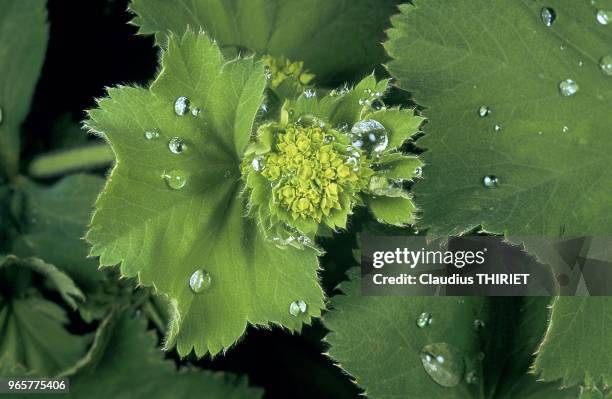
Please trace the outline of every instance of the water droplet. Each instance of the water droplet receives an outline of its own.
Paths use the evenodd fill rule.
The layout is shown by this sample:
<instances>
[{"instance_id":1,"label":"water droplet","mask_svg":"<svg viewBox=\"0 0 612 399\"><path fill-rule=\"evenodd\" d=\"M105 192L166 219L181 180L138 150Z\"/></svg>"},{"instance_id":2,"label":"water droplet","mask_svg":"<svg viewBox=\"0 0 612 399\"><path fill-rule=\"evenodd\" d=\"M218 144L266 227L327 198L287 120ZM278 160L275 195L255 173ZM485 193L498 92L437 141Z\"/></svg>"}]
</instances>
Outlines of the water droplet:
<instances>
[{"instance_id":1,"label":"water droplet","mask_svg":"<svg viewBox=\"0 0 612 399\"><path fill-rule=\"evenodd\" d=\"M200 115L201 111L201 109L199 108L193 108L191 112L192 116L197 117Z\"/></svg>"},{"instance_id":2,"label":"water droplet","mask_svg":"<svg viewBox=\"0 0 612 399\"><path fill-rule=\"evenodd\" d=\"M370 100L367 98L361 98L359 101L359 105L364 106L370 105Z\"/></svg>"},{"instance_id":3,"label":"water droplet","mask_svg":"<svg viewBox=\"0 0 612 399\"><path fill-rule=\"evenodd\" d=\"M571 96L575 94L579 89L579 87L577 83L571 79L565 79L559 83L559 87L560 93L564 96Z\"/></svg>"},{"instance_id":4,"label":"water droplet","mask_svg":"<svg viewBox=\"0 0 612 399\"><path fill-rule=\"evenodd\" d=\"M297 316L305 314L307 310L307 303L302 300L298 300L292 302L289 307L289 313L293 316Z\"/></svg>"},{"instance_id":5,"label":"water droplet","mask_svg":"<svg viewBox=\"0 0 612 399\"><path fill-rule=\"evenodd\" d=\"M386 109L386 107L383 101L378 99L377 99L372 102L372 109L377 110L377 111L380 110Z\"/></svg>"},{"instance_id":6,"label":"water droplet","mask_svg":"<svg viewBox=\"0 0 612 399\"><path fill-rule=\"evenodd\" d=\"M547 27L551 27L555 20L556 16L556 15L555 11L551 8L546 7L541 9L540 16L542 21Z\"/></svg>"},{"instance_id":7,"label":"water droplet","mask_svg":"<svg viewBox=\"0 0 612 399\"><path fill-rule=\"evenodd\" d=\"M150 140L158 138L160 136L159 131L158 129L151 129L146 131L145 131L144 135L145 139Z\"/></svg>"},{"instance_id":8,"label":"water droplet","mask_svg":"<svg viewBox=\"0 0 612 399\"><path fill-rule=\"evenodd\" d=\"M496 132L500 132L503 128L504 127L500 124L496 124L495 126L494 124L494 131Z\"/></svg>"},{"instance_id":9,"label":"water droplet","mask_svg":"<svg viewBox=\"0 0 612 399\"><path fill-rule=\"evenodd\" d=\"M584 64L585 63L581 60L579 60L578 65L580 67L582 67Z\"/></svg>"},{"instance_id":10,"label":"water droplet","mask_svg":"<svg viewBox=\"0 0 612 399\"><path fill-rule=\"evenodd\" d=\"M365 90L364 88L364 93L367 95L372 95L372 90L368 88L366 88Z\"/></svg>"},{"instance_id":11,"label":"water droplet","mask_svg":"<svg viewBox=\"0 0 612 399\"><path fill-rule=\"evenodd\" d=\"M212 280L210 274L201 269L198 269L190 276L189 281L189 286L195 294L200 293L211 286Z\"/></svg>"},{"instance_id":12,"label":"water droplet","mask_svg":"<svg viewBox=\"0 0 612 399\"><path fill-rule=\"evenodd\" d=\"M421 167L417 167L415 170L415 175L418 177L422 176L422 169Z\"/></svg>"},{"instance_id":13,"label":"water droplet","mask_svg":"<svg viewBox=\"0 0 612 399\"><path fill-rule=\"evenodd\" d=\"M431 314L427 312L422 312L417 318L416 323L419 328L423 328L431 324L433 320Z\"/></svg>"},{"instance_id":14,"label":"water droplet","mask_svg":"<svg viewBox=\"0 0 612 399\"><path fill-rule=\"evenodd\" d=\"M465 364L463 357L460 351L454 347L446 343L433 343L425 346L421 351L420 357L424 368L428 375L438 384L445 387L453 387L459 384L464 374Z\"/></svg>"},{"instance_id":15,"label":"water droplet","mask_svg":"<svg viewBox=\"0 0 612 399\"><path fill-rule=\"evenodd\" d=\"M480 331L485 328L485 323L483 320L477 319L475 321L474 319L473 326L475 331Z\"/></svg>"},{"instance_id":16,"label":"water droplet","mask_svg":"<svg viewBox=\"0 0 612 399\"><path fill-rule=\"evenodd\" d=\"M364 120L357 123L351 128L352 142L352 146L360 148L368 153L376 153L384 151L387 147L389 142L389 138L386 129L380 122L370 119Z\"/></svg>"},{"instance_id":17,"label":"water droplet","mask_svg":"<svg viewBox=\"0 0 612 399\"><path fill-rule=\"evenodd\" d=\"M264 65L264 75L267 80L269 80L271 79L273 75L272 71L270 67L266 65L265 67Z\"/></svg>"},{"instance_id":18,"label":"water droplet","mask_svg":"<svg viewBox=\"0 0 612 399\"><path fill-rule=\"evenodd\" d=\"M181 170L172 170L168 172L164 172L163 177L167 184L171 189L178 190L184 188L187 183L188 178L186 173Z\"/></svg>"},{"instance_id":19,"label":"water droplet","mask_svg":"<svg viewBox=\"0 0 612 399\"><path fill-rule=\"evenodd\" d=\"M475 371L471 371L465 374L465 382L468 384L473 384L477 383L478 379L478 378Z\"/></svg>"},{"instance_id":20,"label":"water droplet","mask_svg":"<svg viewBox=\"0 0 612 399\"><path fill-rule=\"evenodd\" d=\"M340 132L347 132L349 127L348 123L344 122L338 125L337 130Z\"/></svg>"},{"instance_id":21,"label":"water droplet","mask_svg":"<svg viewBox=\"0 0 612 399\"><path fill-rule=\"evenodd\" d=\"M312 89L306 89L303 94L305 98L310 99L317 97L316 96L316 91Z\"/></svg>"},{"instance_id":22,"label":"water droplet","mask_svg":"<svg viewBox=\"0 0 612 399\"><path fill-rule=\"evenodd\" d=\"M484 105L479 108L478 113L480 117L484 117L488 116L491 112L491 110L488 106Z\"/></svg>"},{"instance_id":23,"label":"water droplet","mask_svg":"<svg viewBox=\"0 0 612 399\"><path fill-rule=\"evenodd\" d=\"M563 126L562 131L564 133L568 133L570 129L569 128L568 126Z\"/></svg>"},{"instance_id":24,"label":"water droplet","mask_svg":"<svg viewBox=\"0 0 612 399\"><path fill-rule=\"evenodd\" d=\"M268 108L267 104L263 103L260 107L260 111L263 113L267 113L268 112Z\"/></svg>"},{"instance_id":25,"label":"water droplet","mask_svg":"<svg viewBox=\"0 0 612 399\"><path fill-rule=\"evenodd\" d=\"M186 148L186 144L185 144L183 139L179 137L173 137L168 143L168 147L172 153L177 154L181 154Z\"/></svg>"},{"instance_id":26,"label":"water droplet","mask_svg":"<svg viewBox=\"0 0 612 399\"><path fill-rule=\"evenodd\" d=\"M254 158L251 163L252 166L255 171L259 172L265 169L265 166L264 157L260 155Z\"/></svg>"},{"instance_id":27,"label":"water droplet","mask_svg":"<svg viewBox=\"0 0 612 399\"><path fill-rule=\"evenodd\" d=\"M604 74L608 76L612 76L612 55L607 55L605 56L604 56L600 59L599 64L601 70ZM1 120L1 110L0 112L0 122Z\"/></svg>"},{"instance_id":28,"label":"water droplet","mask_svg":"<svg viewBox=\"0 0 612 399\"><path fill-rule=\"evenodd\" d=\"M188 98L184 96L182 96L177 98L174 104L174 110L177 115L182 116L186 114L190 111L189 110L190 102Z\"/></svg>"},{"instance_id":29,"label":"water droplet","mask_svg":"<svg viewBox=\"0 0 612 399\"><path fill-rule=\"evenodd\" d=\"M493 175L488 175L483 178L483 185L487 188L494 188L498 186L499 185L499 181L497 177Z\"/></svg>"},{"instance_id":30,"label":"water droplet","mask_svg":"<svg viewBox=\"0 0 612 399\"><path fill-rule=\"evenodd\" d=\"M565 44L562 43L559 47L561 51L565 50L566 47Z\"/></svg>"},{"instance_id":31,"label":"water droplet","mask_svg":"<svg viewBox=\"0 0 612 399\"><path fill-rule=\"evenodd\" d=\"M597 21L602 25L607 25L611 23L612 21L612 11L604 10L598 10L596 16Z\"/></svg>"}]
</instances>

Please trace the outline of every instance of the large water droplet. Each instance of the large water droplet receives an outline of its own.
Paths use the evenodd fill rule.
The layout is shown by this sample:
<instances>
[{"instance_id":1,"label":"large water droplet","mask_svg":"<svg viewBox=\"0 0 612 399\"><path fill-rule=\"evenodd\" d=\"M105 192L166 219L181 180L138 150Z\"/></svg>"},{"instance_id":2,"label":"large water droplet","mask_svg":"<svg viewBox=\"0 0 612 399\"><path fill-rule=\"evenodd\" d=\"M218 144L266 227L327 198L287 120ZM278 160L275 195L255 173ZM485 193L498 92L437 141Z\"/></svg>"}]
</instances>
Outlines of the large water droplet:
<instances>
[{"instance_id":1,"label":"large water droplet","mask_svg":"<svg viewBox=\"0 0 612 399\"><path fill-rule=\"evenodd\" d=\"M289 313L293 316L298 316L306 313L307 309L307 305L305 301L301 300L296 300L291 303L289 307Z\"/></svg>"},{"instance_id":2,"label":"large water droplet","mask_svg":"<svg viewBox=\"0 0 612 399\"><path fill-rule=\"evenodd\" d=\"M150 140L152 140L157 138L160 136L159 131L158 129L152 129L145 131L144 135L145 139Z\"/></svg>"},{"instance_id":3,"label":"large water droplet","mask_svg":"<svg viewBox=\"0 0 612 399\"><path fill-rule=\"evenodd\" d=\"M445 387L453 387L459 384L464 375L465 367L463 356L460 351L451 345L444 343L433 343L425 346L420 353L420 357L424 368L428 375L438 384Z\"/></svg>"},{"instance_id":4,"label":"large water droplet","mask_svg":"<svg viewBox=\"0 0 612 399\"><path fill-rule=\"evenodd\" d=\"M487 188L494 188L498 186L499 185L499 181L497 177L493 175L488 175L483 178L483 185Z\"/></svg>"},{"instance_id":5,"label":"large water droplet","mask_svg":"<svg viewBox=\"0 0 612 399\"><path fill-rule=\"evenodd\" d=\"M359 122L353 126L351 130L352 140L352 145L360 148L368 153L384 151L388 146L389 140L387 132L385 128L380 122L370 119Z\"/></svg>"},{"instance_id":6,"label":"large water droplet","mask_svg":"<svg viewBox=\"0 0 612 399\"><path fill-rule=\"evenodd\" d=\"M210 274L201 269L198 269L190 276L189 281L189 285L193 292L200 293L211 286L212 280Z\"/></svg>"},{"instance_id":7,"label":"large water droplet","mask_svg":"<svg viewBox=\"0 0 612 399\"><path fill-rule=\"evenodd\" d=\"M574 80L570 79L565 79L559 83L559 87L560 93L564 96L571 96L575 94L579 89L578 85Z\"/></svg>"},{"instance_id":8,"label":"large water droplet","mask_svg":"<svg viewBox=\"0 0 612 399\"><path fill-rule=\"evenodd\" d=\"M488 116L491 112L491 110L488 106L484 105L479 108L478 113L480 117L484 117Z\"/></svg>"},{"instance_id":9,"label":"large water droplet","mask_svg":"<svg viewBox=\"0 0 612 399\"><path fill-rule=\"evenodd\" d=\"M546 7L541 9L540 16L542 21L547 27L551 27L555 21L556 15L555 11L551 8Z\"/></svg>"},{"instance_id":10,"label":"large water droplet","mask_svg":"<svg viewBox=\"0 0 612 399\"><path fill-rule=\"evenodd\" d=\"M612 76L612 55L607 55L605 56L604 56L600 59L599 64L601 70L604 74L608 76ZM1 111L0 114L1 115ZM1 116L0 117L1 120Z\"/></svg>"},{"instance_id":11,"label":"large water droplet","mask_svg":"<svg viewBox=\"0 0 612 399\"><path fill-rule=\"evenodd\" d=\"M172 170L168 172L164 172L163 177L167 184L171 189L178 190L183 188L186 186L188 178L187 174L181 170Z\"/></svg>"},{"instance_id":12,"label":"large water droplet","mask_svg":"<svg viewBox=\"0 0 612 399\"><path fill-rule=\"evenodd\" d=\"M431 313L426 312L422 312L417 318L416 323L419 328L423 328L429 326L432 322L433 321Z\"/></svg>"},{"instance_id":13,"label":"large water droplet","mask_svg":"<svg viewBox=\"0 0 612 399\"><path fill-rule=\"evenodd\" d=\"M174 110L177 115L182 116L186 114L190 111L189 110L190 102L188 98L184 96L182 96L177 98L174 104Z\"/></svg>"},{"instance_id":14,"label":"large water droplet","mask_svg":"<svg viewBox=\"0 0 612 399\"><path fill-rule=\"evenodd\" d=\"M260 155L254 158L251 163L252 166L255 171L259 172L265 169L265 166L264 157Z\"/></svg>"},{"instance_id":15,"label":"large water droplet","mask_svg":"<svg viewBox=\"0 0 612 399\"><path fill-rule=\"evenodd\" d=\"M606 10L598 10L596 16L597 21L601 24L603 25L607 25L611 23L612 21L612 11Z\"/></svg>"},{"instance_id":16,"label":"large water droplet","mask_svg":"<svg viewBox=\"0 0 612 399\"><path fill-rule=\"evenodd\" d=\"M172 153L177 154L181 154L186 148L186 146L183 139L179 137L173 137L168 143L168 147Z\"/></svg>"}]
</instances>

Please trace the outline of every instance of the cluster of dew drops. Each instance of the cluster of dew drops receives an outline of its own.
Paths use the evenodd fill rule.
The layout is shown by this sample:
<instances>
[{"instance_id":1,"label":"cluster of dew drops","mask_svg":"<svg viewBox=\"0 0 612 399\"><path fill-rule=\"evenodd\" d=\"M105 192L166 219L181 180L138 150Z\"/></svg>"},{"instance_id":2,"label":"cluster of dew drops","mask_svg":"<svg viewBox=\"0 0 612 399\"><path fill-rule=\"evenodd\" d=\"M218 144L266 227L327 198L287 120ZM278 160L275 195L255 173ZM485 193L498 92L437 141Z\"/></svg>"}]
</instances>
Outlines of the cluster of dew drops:
<instances>
[{"instance_id":1,"label":"cluster of dew drops","mask_svg":"<svg viewBox=\"0 0 612 399\"><path fill-rule=\"evenodd\" d=\"M208 290L213 284L212 275L202 268L198 268L189 276L188 283L189 287L194 294L199 294ZM177 169L163 172L162 177L165 181L168 187L173 190L178 190L182 189L186 186L188 178L188 174L182 170ZM201 109L196 107L191 108L190 100L184 96L180 96L175 101L173 106L175 114L182 117L189 114L194 117L199 117L201 113ZM170 152L175 155L179 155L185 152L187 148L185 140L180 137L173 137L169 139L167 146ZM295 300L289 304L288 311L291 316L298 317L306 314L308 309L306 302L302 300ZM144 135L144 140L156 140L162 137L158 128L145 130Z\"/></svg>"},{"instance_id":2,"label":"cluster of dew drops","mask_svg":"<svg viewBox=\"0 0 612 399\"><path fill-rule=\"evenodd\" d=\"M475 369L465 366L469 363L461 351L449 343L442 342L426 344L420 351L420 358L424 369L429 376L438 384L445 387L453 387L459 384L462 380L469 384L476 384L478 381L478 375ZM421 312L416 319L416 324L419 329L426 330L434 321L432 314L428 312ZM473 322L473 329L477 332L481 332L485 327L485 322L476 318ZM484 358L484 353L479 353L474 360L481 362Z\"/></svg>"},{"instance_id":3,"label":"cluster of dew drops","mask_svg":"<svg viewBox=\"0 0 612 399\"><path fill-rule=\"evenodd\" d=\"M575 95L579 90L579 85L574 79L570 78L562 79L558 84L559 92L561 96L568 97ZM547 27L552 27L556 19L556 13L554 9L549 7L543 7L540 12L540 18L543 24ZM599 62L599 68L604 76L612 76L612 55L607 54L600 57ZM595 21L601 25L612 25L612 11L598 9L595 13ZM499 186L499 179L494 175L488 175L483 177L482 182L483 186L487 188L495 188ZM482 118L488 117L492 113L492 109L486 105L482 105L478 110L478 115ZM492 129L496 132L501 132L504 127L500 124L495 124ZM568 133L570 129L568 126L563 126L561 130L564 133ZM566 49L563 43L560 47L561 50ZM581 66L584 64L581 60L578 65ZM590 3L594 4L594 0Z\"/></svg>"}]
</instances>

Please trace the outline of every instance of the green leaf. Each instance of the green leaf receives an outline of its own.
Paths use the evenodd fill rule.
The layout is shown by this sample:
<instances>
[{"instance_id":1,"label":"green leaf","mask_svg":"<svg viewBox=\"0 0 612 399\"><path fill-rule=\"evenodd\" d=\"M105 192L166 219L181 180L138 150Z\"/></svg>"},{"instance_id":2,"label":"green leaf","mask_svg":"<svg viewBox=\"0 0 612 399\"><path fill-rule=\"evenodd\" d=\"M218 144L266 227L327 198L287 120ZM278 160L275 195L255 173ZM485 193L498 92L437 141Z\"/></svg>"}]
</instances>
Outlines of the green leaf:
<instances>
[{"instance_id":1,"label":"green leaf","mask_svg":"<svg viewBox=\"0 0 612 399\"><path fill-rule=\"evenodd\" d=\"M609 385L612 380L612 365L610 361L612 354L612 332L609 327L612 317L612 308L610 298L604 297L566 297L557 299L554 305L552 317L546 337L539 350L534 365L534 370L542 380L548 381L562 379L563 383L568 386L584 383L590 386L597 384Z\"/></svg>"},{"instance_id":2,"label":"green leaf","mask_svg":"<svg viewBox=\"0 0 612 399\"><path fill-rule=\"evenodd\" d=\"M165 360L162 352L156 346L157 338L152 331L146 331L146 324L140 319L134 318L124 312L119 315L110 316L97 331L96 342L90 354L89 362L70 378L70 394L59 396L63 397L92 399L99 398L135 399L142 398L157 398L161 399L184 398L231 399L252 399L261 398L262 392L258 389L249 388L246 379L235 377L227 374L202 371L177 370L174 362Z\"/></svg>"},{"instance_id":3,"label":"green leaf","mask_svg":"<svg viewBox=\"0 0 612 399\"><path fill-rule=\"evenodd\" d=\"M0 15L0 83L0 170L4 170L8 177L17 173L20 148L20 127L29 111L30 103L43 62L48 38L48 31L46 7L46 2L40 0L4 1Z\"/></svg>"},{"instance_id":4,"label":"green leaf","mask_svg":"<svg viewBox=\"0 0 612 399\"><path fill-rule=\"evenodd\" d=\"M91 212L96 198L103 186L103 180L96 176L80 174L66 177L51 187L40 186L24 178L18 180L16 187L24 198L24 208L21 224L21 234L15 239L12 252L22 257L35 256L40 257L60 268L72 278L80 288L87 292L93 290L105 275L97 271L97 260L87 259L88 245L82 238L91 217Z\"/></svg>"},{"instance_id":5,"label":"green leaf","mask_svg":"<svg viewBox=\"0 0 612 399\"><path fill-rule=\"evenodd\" d=\"M556 18L550 28L541 21L542 2L473 0L451 3L433 0L402 7L402 14L394 18L386 47L393 58L389 68L402 87L413 91L416 102L426 107L424 114L429 119L424 136L417 144L425 149L423 177L414 188L415 200L422 213L419 221L434 234L460 234L479 226L487 231L514 236L555 236L611 235L609 220L612 186L608 171L612 153L608 136L612 119L609 111L612 94L612 78L604 73L599 64L604 56L612 54L612 29L598 23L596 17L598 3L561 1L552 5ZM598 359L600 355L612 353L612 340L591 340L584 336L583 326L596 325L609 318L611 302L605 298L585 299L562 298L556 303L551 326L539 355L536 369L547 380L564 378L569 384L578 383L581 377L610 381L612 374ZM561 96L559 83L572 78L580 87L573 96ZM526 241L525 246L548 264L548 250ZM486 188L483 183L486 176L496 176L498 187ZM565 340L562 353L560 339L581 336L581 340ZM489 107L491 113L479 116L481 106ZM610 9L610 2L598 6Z\"/></svg>"},{"instance_id":6,"label":"green leaf","mask_svg":"<svg viewBox=\"0 0 612 399\"><path fill-rule=\"evenodd\" d=\"M413 5L402 6L402 13L393 19L386 48L394 59L389 65L390 72L399 79L400 87L414 92L414 100L426 108L424 114L429 120L419 146L425 148L423 178L414 188L416 203L422 211L421 224L433 233L461 233L480 225L487 231L517 235L541 235L556 236L562 228L568 236L611 233L609 220L612 191L611 175L607 173L612 157L612 149L610 141L612 78L602 72L599 63L603 56L612 54L612 30L596 21L597 8L589 3L566 0L554 2L555 22L548 28L540 19L541 8L548 5L540 1L500 1L472 0L457 2L416 0ZM561 96L559 84L565 79L573 79L580 87L573 96ZM485 176L496 176L500 185L488 189L482 184ZM483 117L479 117L480 106L489 106L491 113Z\"/></svg>"},{"instance_id":7,"label":"green leaf","mask_svg":"<svg viewBox=\"0 0 612 399\"><path fill-rule=\"evenodd\" d=\"M181 38L171 35L167 51L163 54L161 72L150 89L123 87L109 90L110 97L99 101L100 108L90 112L89 128L105 136L116 154L117 163L100 198L87 239L93 244L92 255L100 256L100 265L107 266L120 264L123 275L138 276L141 284L154 287L169 298L174 310L166 346L176 344L179 353L186 356L194 347L196 355L215 354L235 343L245 330L248 323L267 326L271 324L281 325L293 331L320 314L324 296L318 282L316 252L311 249L279 248L266 240L261 229L251 220L246 218L240 176L240 164L245 145L249 141L265 85L263 66L250 59L224 60L217 46L204 35L188 32ZM198 116L175 114L174 103L181 96L187 96L192 107L202 110ZM300 299L307 303L307 312L293 317L289 312L290 303ZM204 289L199 294L190 288L190 279L200 270ZM179 154L169 151L169 141L178 136L185 144ZM181 176L186 179L168 182L176 189L171 189L163 175ZM159 137L149 140L145 139L145 132L155 128ZM207 276L211 278L210 285L204 283Z\"/></svg>"},{"instance_id":8,"label":"green leaf","mask_svg":"<svg viewBox=\"0 0 612 399\"><path fill-rule=\"evenodd\" d=\"M458 398L539 399L575 398L578 392L573 389L560 391L555 384L537 383L534 377L527 374L532 352L543 333L547 318L547 299L524 300L520 298L442 297L381 297L361 295L359 269L354 269L349 273L351 281L340 285L343 293L332 298L332 311L325 316L325 324L330 331L326 339L331 346L329 354L344 369L354 377L356 382L369 398L376 399L405 397L426 398L438 397L448 399ZM423 352L431 344L451 346L456 349L443 362L459 364L456 385L449 387L438 384L424 368L422 357L430 352ZM423 313L431 315L430 322L421 327L417 323ZM447 376L442 382L450 381Z\"/></svg>"},{"instance_id":9,"label":"green leaf","mask_svg":"<svg viewBox=\"0 0 612 399\"><path fill-rule=\"evenodd\" d=\"M394 225L401 226L408 224L414 223L415 219L413 213L416 209L412 200L410 197L406 196L392 197L378 196L376 197L369 197L367 200L367 205L374 217L383 222Z\"/></svg>"},{"instance_id":10,"label":"green leaf","mask_svg":"<svg viewBox=\"0 0 612 399\"><path fill-rule=\"evenodd\" d=\"M181 3L180 7L162 0L133 0L130 7L137 15L132 22L140 27L139 34L156 34L157 43L165 43L168 30L180 35L189 27L193 29L201 28L210 34L225 48L253 51L260 55L284 56L294 61L304 61L306 68L315 74L319 83L338 83L350 78L368 73L385 60L384 50L380 44L384 37L384 31L388 26L388 18L397 11L398 0L354 0L349 2L338 0L315 0L311 1L287 0L276 1L266 0L198 0Z\"/></svg>"},{"instance_id":11,"label":"green leaf","mask_svg":"<svg viewBox=\"0 0 612 399\"><path fill-rule=\"evenodd\" d=\"M12 256L3 257L0 266L0 338L0 353L3 353L1 368L28 370L29 374L49 377L55 375L69 367L82 356L89 341L90 336L78 336L70 334L64 327L69 321L65 309L44 297L33 285L35 275L40 275L46 285L51 289L58 292L67 304L74 307L77 299L82 301L83 295L70 278L52 265L35 258L22 259Z\"/></svg>"}]
</instances>

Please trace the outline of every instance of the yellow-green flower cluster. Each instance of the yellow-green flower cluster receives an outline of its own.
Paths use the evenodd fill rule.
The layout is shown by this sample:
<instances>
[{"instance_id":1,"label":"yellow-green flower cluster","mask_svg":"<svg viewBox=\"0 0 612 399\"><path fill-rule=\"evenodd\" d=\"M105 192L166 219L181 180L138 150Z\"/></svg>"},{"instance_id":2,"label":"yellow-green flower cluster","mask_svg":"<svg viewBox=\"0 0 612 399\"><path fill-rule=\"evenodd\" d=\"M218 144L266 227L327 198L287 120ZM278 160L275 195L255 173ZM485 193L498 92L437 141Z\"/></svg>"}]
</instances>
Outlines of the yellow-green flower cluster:
<instances>
[{"instance_id":1,"label":"yellow-green flower cluster","mask_svg":"<svg viewBox=\"0 0 612 399\"><path fill-rule=\"evenodd\" d=\"M312 82L314 75L305 70L303 62L294 62L284 57L276 58L268 55L263 57L263 61L270 75L270 82L272 89L276 89L286 80L292 78L301 86L306 86Z\"/></svg>"},{"instance_id":2,"label":"yellow-green flower cluster","mask_svg":"<svg viewBox=\"0 0 612 399\"><path fill-rule=\"evenodd\" d=\"M272 184L273 202L288 212L293 220L300 219L310 219L319 223L335 209L341 209L353 202L355 195L368 183L364 177L357 150L350 151L335 141L336 136L331 132L327 133L321 126L302 126L298 124L291 124L278 134L273 150L266 154L263 160L265 167L261 172Z\"/></svg>"}]
</instances>

